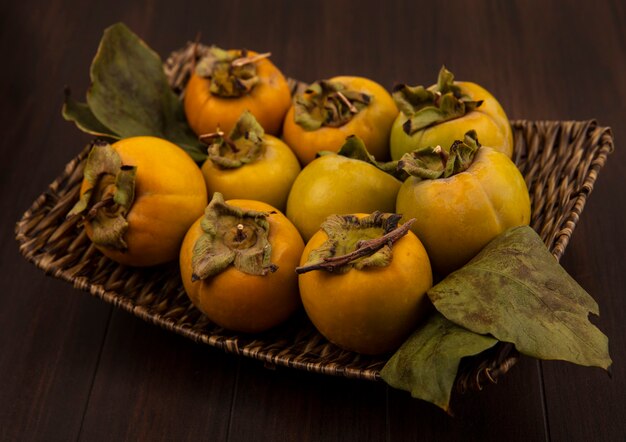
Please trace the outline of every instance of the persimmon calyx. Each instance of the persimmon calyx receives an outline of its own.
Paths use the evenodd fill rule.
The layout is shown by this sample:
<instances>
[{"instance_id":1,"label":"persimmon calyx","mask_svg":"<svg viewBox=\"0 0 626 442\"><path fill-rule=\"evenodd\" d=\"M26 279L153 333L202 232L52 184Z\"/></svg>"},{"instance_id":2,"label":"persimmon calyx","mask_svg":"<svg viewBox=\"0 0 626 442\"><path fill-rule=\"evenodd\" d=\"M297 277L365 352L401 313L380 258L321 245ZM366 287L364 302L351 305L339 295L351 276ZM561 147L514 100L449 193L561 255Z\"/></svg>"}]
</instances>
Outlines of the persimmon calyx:
<instances>
[{"instance_id":1,"label":"persimmon calyx","mask_svg":"<svg viewBox=\"0 0 626 442\"><path fill-rule=\"evenodd\" d=\"M398 163L398 169L402 170L409 175L423 179L434 179L451 177L468 169L473 162L476 154L481 146L473 129L465 133L464 140L455 140L447 153L441 146L428 147L404 154Z\"/></svg>"},{"instance_id":2,"label":"persimmon calyx","mask_svg":"<svg viewBox=\"0 0 626 442\"><path fill-rule=\"evenodd\" d=\"M311 84L303 93L295 95L294 102L294 119L296 123L308 131L316 130L324 126L329 127L340 127L352 120L352 118L371 103L372 95L350 89L340 82L327 80L321 80Z\"/></svg>"},{"instance_id":3,"label":"persimmon calyx","mask_svg":"<svg viewBox=\"0 0 626 442\"><path fill-rule=\"evenodd\" d=\"M374 156L370 154L362 139L355 134L347 136L345 142L336 154L351 159L363 161L392 176L401 181L404 181L408 176L403 170L398 168L398 161L379 162ZM323 151L318 154L321 156L330 154L334 154L333 152Z\"/></svg>"},{"instance_id":4,"label":"persimmon calyx","mask_svg":"<svg viewBox=\"0 0 626 442\"><path fill-rule=\"evenodd\" d=\"M398 227L398 223L402 215L378 212L359 219L356 215L331 215L324 222L321 227L329 237L321 246L310 253L304 266L296 268L296 272L300 274L316 270L323 270L340 274L345 273L353 268L360 270L370 267L385 267L391 263L393 243L406 234L416 219L412 219Z\"/></svg>"},{"instance_id":5,"label":"persimmon calyx","mask_svg":"<svg viewBox=\"0 0 626 442\"><path fill-rule=\"evenodd\" d=\"M206 209L200 225L203 232L194 245L192 255L192 281L202 280L220 273L232 264L238 270L248 274L265 276L269 273L277 271L278 267L270 262L272 248L268 238L270 229L268 217L271 213L242 209L225 203L222 194L216 192Z\"/></svg>"},{"instance_id":6,"label":"persimmon calyx","mask_svg":"<svg viewBox=\"0 0 626 442\"><path fill-rule=\"evenodd\" d=\"M454 83L454 74L442 66L438 76L438 83L428 88L421 86L409 86L405 84L400 84L394 87L392 95L397 106L408 118L402 127L406 134L411 135L420 130L443 122L462 117L480 106L483 102L474 100L468 95L463 94L460 87Z\"/></svg>"},{"instance_id":7,"label":"persimmon calyx","mask_svg":"<svg viewBox=\"0 0 626 442\"><path fill-rule=\"evenodd\" d=\"M196 73L200 76L210 80L210 92L214 95L224 98L237 98L248 94L260 81L258 76L256 63L262 59L269 57L271 53L266 53L250 56L247 50L243 49L234 53L214 46L212 46L204 57L200 60L196 66Z\"/></svg>"},{"instance_id":8,"label":"persimmon calyx","mask_svg":"<svg viewBox=\"0 0 626 442\"><path fill-rule=\"evenodd\" d=\"M79 200L69 212L67 217L81 215L85 223L89 223L92 230L92 242L100 246L112 248L123 251L127 250L127 245L124 239L124 235L128 229L127 215L133 203L135 196L135 184L136 166L123 165L119 154L106 142L98 140L93 143L85 165L84 178L88 185Z\"/></svg>"},{"instance_id":9,"label":"persimmon calyx","mask_svg":"<svg viewBox=\"0 0 626 442\"><path fill-rule=\"evenodd\" d=\"M265 134L263 129L256 119L249 111L244 111L228 136L222 131L201 135L200 140L208 144L208 158L219 167L223 169L234 169L255 161L262 155L265 147L263 138Z\"/></svg>"}]
</instances>

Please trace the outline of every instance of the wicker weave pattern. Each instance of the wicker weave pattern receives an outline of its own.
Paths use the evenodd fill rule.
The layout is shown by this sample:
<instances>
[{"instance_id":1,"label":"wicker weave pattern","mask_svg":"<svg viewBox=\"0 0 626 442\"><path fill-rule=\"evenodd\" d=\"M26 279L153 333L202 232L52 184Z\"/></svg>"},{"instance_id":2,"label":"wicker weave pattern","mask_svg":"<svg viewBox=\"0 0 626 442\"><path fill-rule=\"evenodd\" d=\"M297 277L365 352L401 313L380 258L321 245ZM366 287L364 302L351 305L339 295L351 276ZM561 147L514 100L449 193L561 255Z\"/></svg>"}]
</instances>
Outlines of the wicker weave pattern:
<instances>
[{"instance_id":1,"label":"wicker weave pattern","mask_svg":"<svg viewBox=\"0 0 626 442\"><path fill-rule=\"evenodd\" d=\"M214 325L192 305L184 292L176 263L147 269L136 269L119 265L102 256L92 245L75 219L65 220L66 215L77 199L87 150L85 150L66 166L65 170L33 204L16 226L16 234L21 253L30 261L52 276L71 282L74 286L129 312L144 320L194 340L237 354L263 361L267 364L290 367L332 375L373 380L379 379L379 372L387 358L363 356L342 350L326 341L314 328L303 313L273 331L257 335L239 335ZM513 121L516 155L515 160L526 179L533 207L531 224L558 260L563 254L599 172L613 148L611 129L598 126L595 121L573 122L545 122ZM499 344L492 351L463 361L457 380L458 389L474 389L506 372L516 362L517 354L510 344ZM165 66L175 90L182 93L190 71L189 59L197 53L191 45L171 56ZM303 85L292 81L293 89Z\"/></svg>"}]
</instances>

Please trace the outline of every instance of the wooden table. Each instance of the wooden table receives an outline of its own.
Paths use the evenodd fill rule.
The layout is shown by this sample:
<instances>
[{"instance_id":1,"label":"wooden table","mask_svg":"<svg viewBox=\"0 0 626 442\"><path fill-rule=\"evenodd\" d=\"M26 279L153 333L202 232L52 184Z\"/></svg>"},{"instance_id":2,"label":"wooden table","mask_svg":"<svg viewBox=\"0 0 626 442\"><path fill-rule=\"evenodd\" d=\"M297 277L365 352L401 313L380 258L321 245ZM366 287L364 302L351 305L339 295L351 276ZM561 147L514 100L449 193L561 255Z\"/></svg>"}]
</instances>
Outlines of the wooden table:
<instances>
[{"instance_id":1,"label":"wooden table","mask_svg":"<svg viewBox=\"0 0 626 442\"><path fill-rule=\"evenodd\" d=\"M478 1L384 2L371 1L293 2L110 1L97 4L78 0L23 1L3 3L0 30L2 51L1 112L2 135L0 288L0 440L195 440L228 441L491 440L617 441L626 439L626 246L624 226L626 218L626 154L621 144L626 137L626 31L626 8L623 2ZM455 419L433 406L379 383L341 379L281 368L269 371L260 363L224 353L163 331L44 274L21 257L13 237L14 225L24 211L90 139L60 117L63 87L69 84L80 98L89 84L88 69L104 27L122 20L163 56L202 33L202 42L272 51L273 60L289 76L308 81L344 73L368 76L390 88L395 82L430 83L443 62L461 78L480 82L496 95L512 119L557 120L596 118L601 125L613 127L617 148L602 171L561 264L599 301L601 317L593 320L609 337L613 361L612 380L603 370L524 358L495 386L454 398Z\"/></svg>"}]
</instances>

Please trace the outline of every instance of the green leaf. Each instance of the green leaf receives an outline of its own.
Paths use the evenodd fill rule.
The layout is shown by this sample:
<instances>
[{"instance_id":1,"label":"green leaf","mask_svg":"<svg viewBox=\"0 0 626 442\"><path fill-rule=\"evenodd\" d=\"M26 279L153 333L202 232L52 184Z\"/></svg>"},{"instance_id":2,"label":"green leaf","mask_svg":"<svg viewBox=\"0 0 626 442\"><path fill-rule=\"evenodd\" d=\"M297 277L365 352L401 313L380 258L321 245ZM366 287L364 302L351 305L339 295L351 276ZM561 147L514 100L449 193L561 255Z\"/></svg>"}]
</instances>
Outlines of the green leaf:
<instances>
[{"instance_id":1,"label":"green leaf","mask_svg":"<svg viewBox=\"0 0 626 442\"><path fill-rule=\"evenodd\" d=\"M536 233L528 226L511 228L489 243L473 260L427 292L438 311L451 321L479 334L490 334L502 341L513 343L520 352L537 358L551 360L563 360L586 366L595 366L607 369L611 363L608 348L608 338L588 320L588 313L598 314L598 305L555 260Z\"/></svg>"},{"instance_id":2,"label":"green leaf","mask_svg":"<svg viewBox=\"0 0 626 442\"><path fill-rule=\"evenodd\" d=\"M65 89L65 98L62 113L63 118L68 121L74 122L79 129L92 135L107 137L115 139L119 139L120 137L110 129L103 125L95 116L87 104L79 102L71 98L70 89Z\"/></svg>"},{"instance_id":3,"label":"green leaf","mask_svg":"<svg viewBox=\"0 0 626 442\"><path fill-rule=\"evenodd\" d=\"M460 327L448 320L439 313L434 313L422 327L413 333L389 360L381 371L381 376L386 383L395 388L409 391L413 397L428 401L438 406L448 412L451 393L460 361L464 357L478 354L494 346L498 342L494 338L477 334Z\"/></svg>"},{"instance_id":4,"label":"green leaf","mask_svg":"<svg viewBox=\"0 0 626 442\"><path fill-rule=\"evenodd\" d=\"M160 57L123 24L119 23L106 29L90 69L90 74L92 83L87 95L87 105L74 103L66 103L64 115L69 115L79 128L93 132L95 128L107 128L110 134L122 138L145 135L164 138L180 146L196 161L203 161L206 157L201 144L186 122L181 102L170 88L165 75Z\"/></svg>"}]
</instances>

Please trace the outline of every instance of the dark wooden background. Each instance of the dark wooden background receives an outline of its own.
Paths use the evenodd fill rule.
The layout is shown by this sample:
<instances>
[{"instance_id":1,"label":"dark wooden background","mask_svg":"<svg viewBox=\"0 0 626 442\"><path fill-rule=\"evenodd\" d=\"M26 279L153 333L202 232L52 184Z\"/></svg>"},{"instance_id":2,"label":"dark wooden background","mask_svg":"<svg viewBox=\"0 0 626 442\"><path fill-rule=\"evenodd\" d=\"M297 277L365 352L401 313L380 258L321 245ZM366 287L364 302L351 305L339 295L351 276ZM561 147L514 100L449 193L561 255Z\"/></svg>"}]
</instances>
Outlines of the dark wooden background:
<instances>
[{"instance_id":1,"label":"dark wooden background","mask_svg":"<svg viewBox=\"0 0 626 442\"><path fill-rule=\"evenodd\" d=\"M328 2L150 1L21 0L2 3L0 18L1 93L0 254L0 440L157 440L300 441L492 440L617 441L626 440L626 240L626 152L621 141L626 139L626 6L622 0L585 2L519 1L425 1L395 2L333 0ZM498 384L454 399L455 418L380 383L342 379L284 369L267 370L258 362L237 358L161 330L46 275L20 257L13 232L15 222L90 138L60 118L63 85L71 85L76 97L81 97L89 84L88 69L104 28L118 20L126 23L164 57L201 32L203 42L272 52L274 62L289 76L308 81L339 74L367 75L390 88L396 81L431 83L443 62L461 78L480 82L496 95L512 119L595 119L614 130L616 149L603 170L561 263L599 302L602 317L594 320L609 337L613 361L612 380L601 370L557 362L539 362L526 357Z\"/></svg>"}]
</instances>

